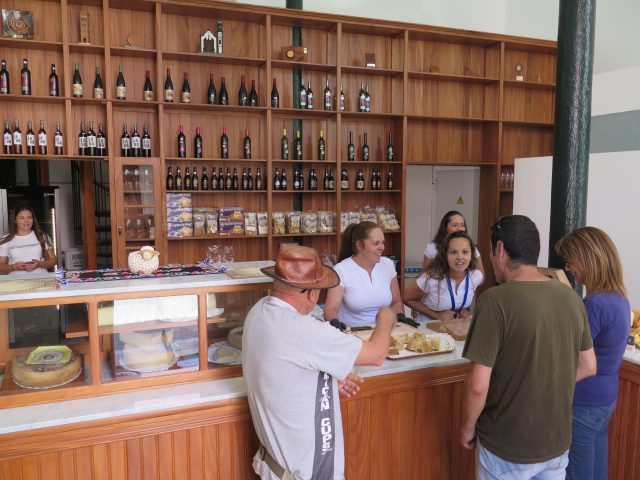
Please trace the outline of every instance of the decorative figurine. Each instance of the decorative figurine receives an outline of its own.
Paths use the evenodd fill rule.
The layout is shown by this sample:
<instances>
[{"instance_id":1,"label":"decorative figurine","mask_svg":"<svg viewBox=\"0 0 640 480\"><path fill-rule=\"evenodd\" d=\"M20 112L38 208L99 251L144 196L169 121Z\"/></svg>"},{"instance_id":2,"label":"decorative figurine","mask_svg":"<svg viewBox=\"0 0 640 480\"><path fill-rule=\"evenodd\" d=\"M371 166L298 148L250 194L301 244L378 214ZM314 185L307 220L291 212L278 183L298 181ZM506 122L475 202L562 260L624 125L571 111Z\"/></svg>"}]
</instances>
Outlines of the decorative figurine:
<instances>
[{"instance_id":1,"label":"decorative figurine","mask_svg":"<svg viewBox=\"0 0 640 480\"><path fill-rule=\"evenodd\" d=\"M90 44L90 36L89 19L89 15L87 11L80 11L79 17L80 21L80 44Z\"/></svg>"},{"instance_id":2,"label":"decorative figurine","mask_svg":"<svg viewBox=\"0 0 640 480\"><path fill-rule=\"evenodd\" d=\"M218 48L217 45L218 44L217 37L212 33L210 29L208 29L200 36L200 53L217 53Z\"/></svg>"},{"instance_id":3,"label":"decorative figurine","mask_svg":"<svg viewBox=\"0 0 640 480\"><path fill-rule=\"evenodd\" d=\"M153 247L149 246L143 246L139 251L131 252L128 257L128 265L129 269L132 274L152 274L158 269L159 263L159 252L155 251Z\"/></svg>"}]
</instances>

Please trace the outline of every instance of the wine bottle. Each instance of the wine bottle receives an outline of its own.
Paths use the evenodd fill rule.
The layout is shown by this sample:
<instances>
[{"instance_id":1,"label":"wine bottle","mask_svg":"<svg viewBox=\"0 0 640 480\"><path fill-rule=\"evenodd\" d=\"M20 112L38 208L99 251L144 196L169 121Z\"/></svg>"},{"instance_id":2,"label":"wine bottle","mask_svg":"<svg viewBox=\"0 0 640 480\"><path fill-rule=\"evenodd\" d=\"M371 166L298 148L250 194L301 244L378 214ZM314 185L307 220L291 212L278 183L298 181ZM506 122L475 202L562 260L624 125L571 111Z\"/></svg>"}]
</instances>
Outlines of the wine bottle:
<instances>
[{"instance_id":1,"label":"wine bottle","mask_svg":"<svg viewBox=\"0 0 640 480\"><path fill-rule=\"evenodd\" d=\"M356 179L356 190L364 190L365 180L364 175L362 169L358 169L358 171Z\"/></svg>"},{"instance_id":2,"label":"wine bottle","mask_svg":"<svg viewBox=\"0 0 640 480\"><path fill-rule=\"evenodd\" d=\"M301 136L301 132L298 130L296 133L296 137L294 141L294 160L302 160L303 156L303 149Z\"/></svg>"},{"instance_id":3,"label":"wine bottle","mask_svg":"<svg viewBox=\"0 0 640 480\"><path fill-rule=\"evenodd\" d=\"M349 133L349 143L347 149L347 160L350 161L355 161L355 147L353 143L353 138L351 130Z\"/></svg>"},{"instance_id":4,"label":"wine bottle","mask_svg":"<svg viewBox=\"0 0 640 480\"><path fill-rule=\"evenodd\" d=\"M123 126L123 132L121 138L121 157L131 157L131 139L128 132L128 128L126 122Z\"/></svg>"},{"instance_id":5,"label":"wine bottle","mask_svg":"<svg viewBox=\"0 0 640 480\"><path fill-rule=\"evenodd\" d=\"M340 88L340 93L338 99L338 108L340 112L344 112L345 110L345 96L342 84Z\"/></svg>"},{"instance_id":6,"label":"wine bottle","mask_svg":"<svg viewBox=\"0 0 640 480\"><path fill-rule=\"evenodd\" d=\"M217 29L216 33L217 41L217 52L215 53L222 54L223 52L223 26L222 21L218 21L217 24Z\"/></svg>"},{"instance_id":7,"label":"wine bottle","mask_svg":"<svg viewBox=\"0 0 640 480\"><path fill-rule=\"evenodd\" d=\"M359 112L365 112L366 110L366 94L365 90L364 83L361 83L361 88L359 94Z\"/></svg>"},{"instance_id":8,"label":"wine bottle","mask_svg":"<svg viewBox=\"0 0 640 480\"><path fill-rule=\"evenodd\" d=\"M248 185L247 189L250 190L254 190L254 180L251 167L248 168L248 172L247 179Z\"/></svg>"},{"instance_id":9,"label":"wine bottle","mask_svg":"<svg viewBox=\"0 0 640 480\"><path fill-rule=\"evenodd\" d=\"M41 155L47 155L48 148L47 145L47 134L45 128L45 124L42 119L40 122L40 128L38 134L38 153Z\"/></svg>"},{"instance_id":10,"label":"wine bottle","mask_svg":"<svg viewBox=\"0 0 640 480\"><path fill-rule=\"evenodd\" d=\"M274 108L278 108L280 107L279 102L279 93L276 84L276 80L274 77L271 93L271 107Z\"/></svg>"},{"instance_id":11,"label":"wine bottle","mask_svg":"<svg viewBox=\"0 0 640 480\"><path fill-rule=\"evenodd\" d=\"M283 129L283 136L282 136L280 144L281 148L281 160L288 160L289 158L289 146L288 139L286 135L286 129Z\"/></svg>"},{"instance_id":12,"label":"wine bottle","mask_svg":"<svg viewBox=\"0 0 640 480\"><path fill-rule=\"evenodd\" d=\"M220 157L223 159L228 159L229 157L229 141L228 139L226 127L223 127L223 132L220 141Z\"/></svg>"},{"instance_id":13,"label":"wine bottle","mask_svg":"<svg viewBox=\"0 0 640 480\"><path fill-rule=\"evenodd\" d=\"M203 154L203 142L201 134L201 130L200 127L196 127L196 134L194 138L194 157L197 158L202 158Z\"/></svg>"},{"instance_id":14,"label":"wine bottle","mask_svg":"<svg viewBox=\"0 0 640 480\"><path fill-rule=\"evenodd\" d=\"M138 166L134 167L132 179L133 183L132 186L134 191L140 191L141 187L140 178L140 174Z\"/></svg>"},{"instance_id":15,"label":"wine bottle","mask_svg":"<svg viewBox=\"0 0 640 480\"><path fill-rule=\"evenodd\" d=\"M222 105L228 105L228 95L225 82L225 77L221 77L221 86L219 96L219 104Z\"/></svg>"},{"instance_id":16,"label":"wine bottle","mask_svg":"<svg viewBox=\"0 0 640 480\"><path fill-rule=\"evenodd\" d=\"M325 140L323 134L323 130L320 130L320 136L318 142L318 160L322 160L320 161L326 160L326 147Z\"/></svg>"},{"instance_id":17,"label":"wine bottle","mask_svg":"<svg viewBox=\"0 0 640 480\"><path fill-rule=\"evenodd\" d=\"M26 141L26 151L27 155L35 155L36 149L36 142L35 135L32 128L32 122L28 120L27 124Z\"/></svg>"},{"instance_id":18,"label":"wine bottle","mask_svg":"<svg viewBox=\"0 0 640 480\"><path fill-rule=\"evenodd\" d=\"M341 175L341 190L349 190L349 181L347 172L346 168L342 168Z\"/></svg>"},{"instance_id":19,"label":"wine bottle","mask_svg":"<svg viewBox=\"0 0 640 480\"><path fill-rule=\"evenodd\" d=\"M131 155L129 156L136 157L141 157L141 139L139 134L137 130L137 123L134 123L133 130L131 137Z\"/></svg>"},{"instance_id":20,"label":"wine bottle","mask_svg":"<svg viewBox=\"0 0 640 480\"><path fill-rule=\"evenodd\" d=\"M184 134L183 127L181 124L179 127L179 133L177 141L177 153L178 158L186 158L186 138Z\"/></svg>"},{"instance_id":21,"label":"wine bottle","mask_svg":"<svg viewBox=\"0 0 640 480\"><path fill-rule=\"evenodd\" d=\"M21 71L21 95L32 95L31 84L31 76L30 71L28 67L28 62L27 58L23 58L23 67Z\"/></svg>"},{"instance_id":22,"label":"wine bottle","mask_svg":"<svg viewBox=\"0 0 640 480\"><path fill-rule=\"evenodd\" d=\"M181 92L181 102L184 103L191 103L191 92L189 83L188 79L188 75L185 71L184 75L183 84Z\"/></svg>"},{"instance_id":23,"label":"wine bottle","mask_svg":"<svg viewBox=\"0 0 640 480\"><path fill-rule=\"evenodd\" d=\"M149 134L148 127L149 126L145 123L143 127L142 146L142 156L147 158L151 157L151 138Z\"/></svg>"},{"instance_id":24,"label":"wine bottle","mask_svg":"<svg viewBox=\"0 0 640 480\"><path fill-rule=\"evenodd\" d=\"M237 169L237 167L234 167L234 170L232 180L232 190L239 190L239 179Z\"/></svg>"},{"instance_id":25,"label":"wine bottle","mask_svg":"<svg viewBox=\"0 0 640 480\"><path fill-rule=\"evenodd\" d=\"M205 191L209 190L209 180L206 167L203 167L201 182L201 189Z\"/></svg>"},{"instance_id":26,"label":"wine bottle","mask_svg":"<svg viewBox=\"0 0 640 480\"><path fill-rule=\"evenodd\" d=\"M311 87L311 83L309 80L308 84L307 93L307 109L313 109L314 104L313 99L314 99L314 95Z\"/></svg>"},{"instance_id":27,"label":"wine bottle","mask_svg":"<svg viewBox=\"0 0 640 480\"><path fill-rule=\"evenodd\" d=\"M244 191L247 190L248 190L248 178L247 169L245 168L243 168L243 170L240 185L240 189Z\"/></svg>"},{"instance_id":28,"label":"wine bottle","mask_svg":"<svg viewBox=\"0 0 640 480\"><path fill-rule=\"evenodd\" d=\"M3 58L0 63L0 94L10 94L10 76L8 71L6 67L6 62Z\"/></svg>"},{"instance_id":29,"label":"wine bottle","mask_svg":"<svg viewBox=\"0 0 640 480\"><path fill-rule=\"evenodd\" d=\"M392 168L389 168L388 174L387 177L387 190L391 190L394 188L393 185L393 173Z\"/></svg>"},{"instance_id":30,"label":"wine bottle","mask_svg":"<svg viewBox=\"0 0 640 480\"><path fill-rule=\"evenodd\" d=\"M365 86L365 112L370 112L371 110L371 98L369 92L368 86L369 85Z\"/></svg>"},{"instance_id":31,"label":"wine bottle","mask_svg":"<svg viewBox=\"0 0 640 480\"><path fill-rule=\"evenodd\" d=\"M182 190L183 188L182 176L181 174L180 167L176 167L176 174L174 184L174 189L177 190Z\"/></svg>"},{"instance_id":32,"label":"wine bottle","mask_svg":"<svg viewBox=\"0 0 640 480\"><path fill-rule=\"evenodd\" d=\"M95 156L97 148L97 138L96 134L94 130L94 125L93 121L89 121L89 131L87 132L86 143L86 154L90 156Z\"/></svg>"},{"instance_id":33,"label":"wine bottle","mask_svg":"<svg viewBox=\"0 0 640 480\"><path fill-rule=\"evenodd\" d=\"M63 155L64 149L64 139L63 135L61 131L61 126L60 122L56 122L56 130L54 136L54 151L55 155Z\"/></svg>"},{"instance_id":34,"label":"wine bottle","mask_svg":"<svg viewBox=\"0 0 640 480\"><path fill-rule=\"evenodd\" d=\"M317 184L316 169L314 169L316 168L310 169L308 180L309 191L310 190L314 191L317 190Z\"/></svg>"},{"instance_id":35,"label":"wine bottle","mask_svg":"<svg viewBox=\"0 0 640 480\"><path fill-rule=\"evenodd\" d=\"M283 166L282 171L282 172L280 180L280 189L283 190L287 190L288 186L288 182L287 181L285 168Z\"/></svg>"},{"instance_id":36,"label":"wine bottle","mask_svg":"<svg viewBox=\"0 0 640 480\"><path fill-rule=\"evenodd\" d=\"M97 148L96 152L98 156L107 156L107 146L106 137L104 134L104 127L102 123L99 123L99 129L96 140L97 142Z\"/></svg>"},{"instance_id":37,"label":"wine bottle","mask_svg":"<svg viewBox=\"0 0 640 480\"><path fill-rule=\"evenodd\" d=\"M164 101L167 102L173 102L174 100L174 89L170 73L170 69L168 67L167 69L167 73L164 86Z\"/></svg>"},{"instance_id":38,"label":"wine bottle","mask_svg":"<svg viewBox=\"0 0 640 480\"><path fill-rule=\"evenodd\" d=\"M196 166L194 166L192 171L191 184L191 189L196 191L200 189L200 185L198 176Z\"/></svg>"},{"instance_id":39,"label":"wine bottle","mask_svg":"<svg viewBox=\"0 0 640 480\"><path fill-rule=\"evenodd\" d=\"M280 190L281 188L281 181L278 169L276 166L273 180L273 190Z\"/></svg>"},{"instance_id":40,"label":"wine bottle","mask_svg":"<svg viewBox=\"0 0 640 480\"><path fill-rule=\"evenodd\" d=\"M232 190L233 188L233 180L231 176L230 169L230 167L227 167L226 172L224 183L224 189L228 191Z\"/></svg>"},{"instance_id":41,"label":"wine bottle","mask_svg":"<svg viewBox=\"0 0 640 480\"><path fill-rule=\"evenodd\" d=\"M174 190L174 179L171 166L169 166L167 175L166 180L166 190L169 191Z\"/></svg>"},{"instance_id":42,"label":"wine bottle","mask_svg":"<svg viewBox=\"0 0 640 480\"><path fill-rule=\"evenodd\" d=\"M143 100L146 101L153 101L153 89L150 77L150 73L147 69L145 76L145 81L143 91Z\"/></svg>"},{"instance_id":43,"label":"wine bottle","mask_svg":"<svg viewBox=\"0 0 640 480\"><path fill-rule=\"evenodd\" d=\"M329 185L329 172L327 168L325 168L325 172L323 182L323 190L330 190Z\"/></svg>"},{"instance_id":44,"label":"wine bottle","mask_svg":"<svg viewBox=\"0 0 640 480\"><path fill-rule=\"evenodd\" d=\"M104 87L100 72L100 68L96 66L96 73L94 83L94 98L99 99L103 99L104 97ZM81 82L80 80L80 84L81 86ZM74 76L75 78L75 73Z\"/></svg>"},{"instance_id":45,"label":"wine bottle","mask_svg":"<svg viewBox=\"0 0 640 480\"><path fill-rule=\"evenodd\" d=\"M249 135L249 129L246 129L245 132L244 144L243 149L244 155L244 159L252 159L251 139Z\"/></svg>"},{"instance_id":46,"label":"wine bottle","mask_svg":"<svg viewBox=\"0 0 640 480\"><path fill-rule=\"evenodd\" d=\"M386 151L386 155L387 161L393 161L394 159L394 148L392 142L392 135L390 132L388 135L388 143Z\"/></svg>"},{"instance_id":47,"label":"wine bottle","mask_svg":"<svg viewBox=\"0 0 640 480\"><path fill-rule=\"evenodd\" d=\"M72 96L76 98L83 98L83 88L81 76L79 70L79 65L76 61L75 68L72 83Z\"/></svg>"},{"instance_id":48,"label":"wine bottle","mask_svg":"<svg viewBox=\"0 0 640 480\"><path fill-rule=\"evenodd\" d=\"M223 170L221 166L219 169L218 182L218 190L224 190L225 188L225 178L223 174Z\"/></svg>"},{"instance_id":49,"label":"wine bottle","mask_svg":"<svg viewBox=\"0 0 640 480\"><path fill-rule=\"evenodd\" d=\"M364 136L364 142L362 146L362 161L369 161L369 148L367 134L365 131Z\"/></svg>"},{"instance_id":50,"label":"wine bottle","mask_svg":"<svg viewBox=\"0 0 640 480\"><path fill-rule=\"evenodd\" d=\"M80 122L80 132L78 136L78 155L83 156L87 155L87 135L85 130L85 126L84 122ZM124 153L123 156L127 156Z\"/></svg>"},{"instance_id":51,"label":"wine bottle","mask_svg":"<svg viewBox=\"0 0 640 480\"><path fill-rule=\"evenodd\" d=\"M51 64L51 72L49 78L49 96L59 97L59 81L58 76L56 72L56 68L55 64Z\"/></svg>"},{"instance_id":52,"label":"wine bottle","mask_svg":"<svg viewBox=\"0 0 640 480\"><path fill-rule=\"evenodd\" d=\"M326 110L331 110L332 104L332 93L330 88L328 79L326 79L325 83L325 87L323 93L323 109Z\"/></svg>"},{"instance_id":53,"label":"wine bottle","mask_svg":"<svg viewBox=\"0 0 640 480\"><path fill-rule=\"evenodd\" d=\"M255 86L255 80L252 79L252 84L251 89L249 95L249 105L255 107L257 107L259 103L257 92Z\"/></svg>"},{"instance_id":54,"label":"wine bottle","mask_svg":"<svg viewBox=\"0 0 640 480\"><path fill-rule=\"evenodd\" d=\"M117 78L116 83L116 99L121 100L126 100L126 86L124 78L123 73L122 65L120 64Z\"/></svg>"},{"instance_id":55,"label":"wine bottle","mask_svg":"<svg viewBox=\"0 0 640 480\"><path fill-rule=\"evenodd\" d=\"M330 169L329 172L329 181L328 186L329 184L329 190L335 190L335 179L333 169Z\"/></svg>"},{"instance_id":56,"label":"wine bottle","mask_svg":"<svg viewBox=\"0 0 640 480\"><path fill-rule=\"evenodd\" d=\"M242 76L241 77L241 83L238 95L238 105L241 106L248 106L248 96L246 87L245 83L245 79L244 75Z\"/></svg>"},{"instance_id":57,"label":"wine bottle","mask_svg":"<svg viewBox=\"0 0 640 480\"><path fill-rule=\"evenodd\" d=\"M258 167L256 172L255 185L255 189L258 190L262 190L263 188L261 172L260 167Z\"/></svg>"},{"instance_id":58,"label":"wine bottle","mask_svg":"<svg viewBox=\"0 0 640 480\"><path fill-rule=\"evenodd\" d=\"M293 186L293 190L300 190L300 172L299 172L297 167L295 168L294 169Z\"/></svg>"},{"instance_id":59,"label":"wine bottle","mask_svg":"<svg viewBox=\"0 0 640 480\"><path fill-rule=\"evenodd\" d=\"M13 137L11 131L9 127L9 121L5 120L4 126L5 126L3 134L3 154L13 154Z\"/></svg>"},{"instance_id":60,"label":"wine bottle","mask_svg":"<svg viewBox=\"0 0 640 480\"><path fill-rule=\"evenodd\" d=\"M183 189L186 190L191 190L191 177L189 171L189 167L186 167L185 172L185 174L183 180Z\"/></svg>"},{"instance_id":61,"label":"wine bottle","mask_svg":"<svg viewBox=\"0 0 640 480\"><path fill-rule=\"evenodd\" d=\"M207 97L207 103L212 105L217 103L217 94L214 82L213 75L214 74L210 74L210 80L208 88Z\"/></svg>"},{"instance_id":62,"label":"wine bottle","mask_svg":"<svg viewBox=\"0 0 640 480\"><path fill-rule=\"evenodd\" d=\"M301 83L298 96L299 100L299 108L302 109L306 109L307 107L307 92L305 86L304 81L301 77Z\"/></svg>"},{"instance_id":63,"label":"wine bottle","mask_svg":"<svg viewBox=\"0 0 640 480\"><path fill-rule=\"evenodd\" d=\"M382 188L382 185L381 174L379 169L377 169L376 172L377 181L377 185L376 189L379 190L383 189Z\"/></svg>"}]
</instances>

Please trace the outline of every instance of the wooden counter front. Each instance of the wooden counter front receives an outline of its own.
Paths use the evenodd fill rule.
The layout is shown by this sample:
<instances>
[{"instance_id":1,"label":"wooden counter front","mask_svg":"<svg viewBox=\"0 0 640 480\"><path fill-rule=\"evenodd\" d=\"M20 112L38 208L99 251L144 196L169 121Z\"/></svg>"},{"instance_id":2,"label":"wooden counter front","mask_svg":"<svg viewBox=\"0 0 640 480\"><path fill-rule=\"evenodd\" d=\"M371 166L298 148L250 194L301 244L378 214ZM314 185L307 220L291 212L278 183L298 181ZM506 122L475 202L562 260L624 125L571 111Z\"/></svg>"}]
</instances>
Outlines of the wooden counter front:
<instances>
[{"instance_id":1,"label":"wooden counter front","mask_svg":"<svg viewBox=\"0 0 640 480\"><path fill-rule=\"evenodd\" d=\"M197 479L241 480L256 478L251 467L251 459L258 446L245 397L196 407L8 434L0 436L0 480L175 479ZM360 394L342 403L347 472L346 479L473 479L473 453L463 449L458 443L463 376L467 368L464 363L450 366L426 368L402 373L367 378Z\"/></svg>"}]
</instances>

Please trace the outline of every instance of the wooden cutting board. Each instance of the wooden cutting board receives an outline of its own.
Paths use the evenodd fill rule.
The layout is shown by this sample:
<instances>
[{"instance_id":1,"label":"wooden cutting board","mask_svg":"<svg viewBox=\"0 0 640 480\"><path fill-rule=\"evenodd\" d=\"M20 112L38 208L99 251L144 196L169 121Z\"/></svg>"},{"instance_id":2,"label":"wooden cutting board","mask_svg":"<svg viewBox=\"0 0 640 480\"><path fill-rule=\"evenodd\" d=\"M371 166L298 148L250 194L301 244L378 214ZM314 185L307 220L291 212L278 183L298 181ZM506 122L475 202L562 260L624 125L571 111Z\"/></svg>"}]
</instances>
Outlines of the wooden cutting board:
<instances>
[{"instance_id":1,"label":"wooden cutting board","mask_svg":"<svg viewBox=\"0 0 640 480\"><path fill-rule=\"evenodd\" d=\"M465 340L472 320L470 319L458 319L445 321L431 322L426 325L427 328L434 331L451 335L456 340Z\"/></svg>"}]
</instances>

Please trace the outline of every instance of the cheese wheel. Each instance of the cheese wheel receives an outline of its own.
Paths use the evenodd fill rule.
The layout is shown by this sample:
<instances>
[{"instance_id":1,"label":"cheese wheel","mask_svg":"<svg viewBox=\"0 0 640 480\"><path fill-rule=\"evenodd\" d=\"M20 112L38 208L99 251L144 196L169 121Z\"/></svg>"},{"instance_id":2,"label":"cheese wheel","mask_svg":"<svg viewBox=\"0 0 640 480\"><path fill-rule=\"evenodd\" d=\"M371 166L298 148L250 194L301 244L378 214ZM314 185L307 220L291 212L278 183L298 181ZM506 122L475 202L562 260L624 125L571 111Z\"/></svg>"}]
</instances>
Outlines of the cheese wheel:
<instances>
[{"instance_id":1,"label":"cheese wheel","mask_svg":"<svg viewBox=\"0 0 640 480\"><path fill-rule=\"evenodd\" d=\"M81 371L81 361L80 356L73 350L67 362L58 364L27 364L26 361L29 355L27 354L17 356L11 364L11 372L14 382L18 385L25 388L42 389L63 385L77 378Z\"/></svg>"},{"instance_id":2,"label":"cheese wheel","mask_svg":"<svg viewBox=\"0 0 640 480\"><path fill-rule=\"evenodd\" d=\"M171 366L174 360L174 354L172 348L167 348L164 344L160 343L150 347L136 347L129 344L125 345L122 356L122 366L128 370L141 371L166 370Z\"/></svg>"},{"instance_id":3,"label":"cheese wheel","mask_svg":"<svg viewBox=\"0 0 640 480\"><path fill-rule=\"evenodd\" d=\"M164 331L160 330L161 331L141 332L124 332L119 334L120 341L126 345L129 345L140 348L151 347L164 344L162 333ZM171 343L173 340L173 329L164 330L168 342Z\"/></svg>"}]
</instances>

